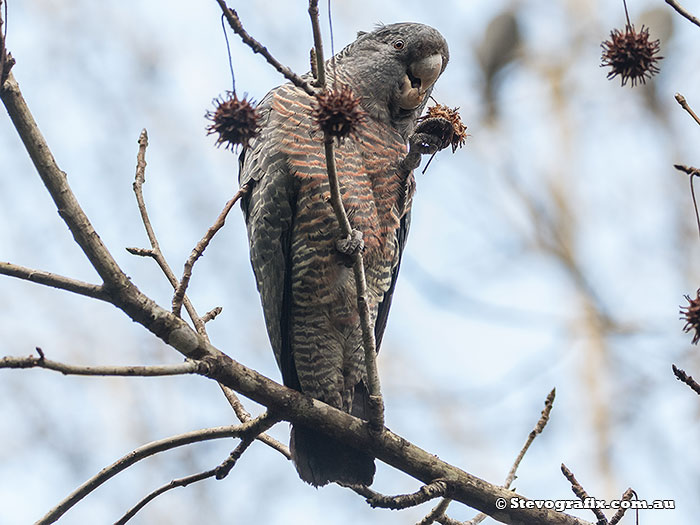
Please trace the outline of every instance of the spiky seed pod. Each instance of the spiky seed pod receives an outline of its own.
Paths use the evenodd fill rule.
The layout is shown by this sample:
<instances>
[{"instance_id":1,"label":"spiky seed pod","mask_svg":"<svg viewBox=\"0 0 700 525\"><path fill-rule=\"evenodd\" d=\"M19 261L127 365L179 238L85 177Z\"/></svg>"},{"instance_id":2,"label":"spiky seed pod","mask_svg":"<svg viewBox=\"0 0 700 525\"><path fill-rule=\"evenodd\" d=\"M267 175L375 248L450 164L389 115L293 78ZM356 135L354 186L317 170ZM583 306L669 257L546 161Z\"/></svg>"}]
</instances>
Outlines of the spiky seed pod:
<instances>
[{"instance_id":1,"label":"spiky seed pod","mask_svg":"<svg viewBox=\"0 0 700 525\"><path fill-rule=\"evenodd\" d=\"M700 339L700 289L696 292L696 296L693 300L688 294L683 297L690 303L686 306L681 308L680 313L682 317L680 319L687 321L683 329L688 334L691 330L695 331L692 341L692 344L696 344Z\"/></svg>"},{"instance_id":2,"label":"spiky seed pod","mask_svg":"<svg viewBox=\"0 0 700 525\"><path fill-rule=\"evenodd\" d=\"M225 148L233 150L240 145L244 147L248 145L249 141L259 133L259 116L254 106L254 102L246 100L245 96L239 100L235 92L227 92L225 97L219 97L213 100L213 104L216 106L214 111L207 111L205 117L212 122L207 128L207 134L217 134L216 147L223 145Z\"/></svg>"},{"instance_id":3,"label":"spiky seed pod","mask_svg":"<svg viewBox=\"0 0 700 525\"><path fill-rule=\"evenodd\" d=\"M313 106L312 115L322 131L340 140L352 134L360 123L366 118L366 114L360 105L360 99L354 95L349 85L344 84L337 88L330 90L325 90L317 95Z\"/></svg>"},{"instance_id":4,"label":"spiky seed pod","mask_svg":"<svg viewBox=\"0 0 700 525\"><path fill-rule=\"evenodd\" d=\"M626 25L624 32L617 29L611 30L610 39L600 44L603 49L601 67L612 67L607 76L608 80L620 75L622 87L630 80L632 88L639 82L644 84L648 78L659 72L657 62L664 57L657 56L660 49L660 43L658 39L654 41L649 41L649 30L643 26L638 33L632 25Z\"/></svg>"},{"instance_id":5,"label":"spiky seed pod","mask_svg":"<svg viewBox=\"0 0 700 525\"><path fill-rule=\"evenodd\" d=\"M427 114L418 120L424 120L430 118L444 118L452 124L452 134L449 140L452 147L453 153L464 145L467 137L467 127L464 125L458 112L459 108L450 108L444 105L438 104L427 109Z\"/></svg>"}]
</instances>

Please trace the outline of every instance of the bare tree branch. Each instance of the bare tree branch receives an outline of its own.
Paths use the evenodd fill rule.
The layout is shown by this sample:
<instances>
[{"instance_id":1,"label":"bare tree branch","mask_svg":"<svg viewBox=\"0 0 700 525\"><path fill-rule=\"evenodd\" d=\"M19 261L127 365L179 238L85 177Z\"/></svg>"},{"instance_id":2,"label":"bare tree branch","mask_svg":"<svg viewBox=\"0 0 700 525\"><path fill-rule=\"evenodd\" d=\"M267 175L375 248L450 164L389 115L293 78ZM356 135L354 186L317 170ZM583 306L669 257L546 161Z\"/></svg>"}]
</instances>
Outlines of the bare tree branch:
<instances>
[{"instance_id":1,"label":"bare tree branch","mask_svg":"<svg viewBox=\"0 0 700 525\"><path fill-rule=\"evenodd\" d=\"M447 509L452 500L448 498L444 498L420 521L415 525L432 525L436 521L445 516Z\"/></svg>"},{"instance_id":2,"label":"bare tree branch","mask_svg":"<svg viewBox=\"0 0 700 525\"><path fill-rule=\"evenodd\" d=\"M414 493L394 496L386 496L372 490L365 486L356 486L350 487L365 498L367 502L372 508L385 508L395 510L400 510L419 505L431 500L445 495L448 489L448 483L444 480L438 480L422 486L419 490Z\"/></svg>"},{"instance_id":3,"label":"bare tree branch","mask_svg":"<svg viewBox=\"0 0 700 525\"><path fill-rule=\"evenodd\" d=\"M130 253L152 257L157 263L175 290L177 290L180 283L172 270L160 248L158 240L150 220L143 192L143 186L145 182L145 171L146 165L145 154L148 143L147 131L143 129L138 140L139 146L135 179L133 187L139 211L151 246L150 250L127 248ZM194 306L183 290L181 299L199 335L209 341L205 323L214 318L223 310L218 306L200 318ZM230 389L219 383L219 385L241 423L252 420L251 415L244 409L242 404L234 392ZM291 458L288 447L264 433L260 433L256 438L284 455L287 459ZM215 225L207 233L209 241L224 224L225 216L236 201L235 195L220 216ZM218 225L217 230L212 232L213 228ZM241 190L236 194L240 198ZM190 275L192 267L190 264Z\"/></svg>"},{"instance_id":4,"label":"bare tree branch","mask_svg":"<svg viewBox=\"0 0 700 525\"><path fill-rule=\"evenodd\" d=\"M260 53L266 60L270 64L279 72L296 86L302 89L309 95L314 96L316 91L310 86L311 85L287 67L283 65L272 56L266 47L250 36L244 28L235 10L229 8L224 0L216 0L220 7L229 24L234 31L243 41L247 45L252 49L254 53Z\"/></svg>"},{"instance_id":5,"label":"bare tree branch","mask_svg":"<svg viewBox=\"0 0 700 525\"><path fill-rule=\"evenodd\" d=\"M310 0L308 10L311 20L314 45L311 56L311 63L313 76L317 79L317 85L323 90L326 85L325 63L319 19L318 0Z\"/></svg>"},{"instance_id":6,"label":"bare tree branch","mask_svg":"<svg viewBox=\"0 0 700 525\"><path fill-rule=\"evenodd\" d=\"M209 428L190 432L155 441L139 447L102 470L79 487L45 515L35 525L43 525L53 523L57 520L79 501L85 497L106 481L142 459L164 451L194 443L215 439L240 437L257 422L250 422L237 425Z\"/></svg>"},{"instance_id":7,"label":"bare tree branch","mask_svg":"<svg viewBox=\"0 0 700 525\"><path fill-rule=\"evenodd\" d=\"M241 437L241 441L238 446L234 449L226 460L216 468L216 478L219 480L225 478L230 472L235 465L237 461L257 437L259 435L278 423L280 419L272 415L268 411L250 422L250 426Z\"/></svg>"},{"instance_id":8,"label":"bare tree branch","mask_svg":"<svg viewBox=\"0 0 700 525\"><path fill-rule=\"evenodd\" d=\"M10 53L6 51L7 17L7 3L0 0L0 9L2 9L4 4L5 18L0 12L0 90L8 76L10 71L14 65L15 61L12 57Z\"/></svg>"},{"instance_id":9,"label":"bare tree branch","mask_svg":"<svg viewBox=\"0 0 700 525\"><path fill-rule=\"evenodd\" d=\"M700 396L700 385L693 377L689 375L682 369L677 368L675 364L673 364L672 367L674 374L677 378L677 379L686 384L694 391Z\"/></svg>"},{"instance_id":10,"label":"bare tree branch","mask_svg":"<svg viewBox=\"0 0 700 525\"><path fill-rule=\"evenodd\" d=\"M526 453L536 437L543 431L548 422L555 398L556 390L553 388L545 399L545 406L541 413L540 417L534 428L530 433L524 445L516 459L504 483L503 488L509 489L516 476L516 472ZM440 521L441 518L446 518L445 523L459 523L445 515L451 500L445 497L418 525L429 525L435 521ZM469 521L459 525L477 525L489 516L483 512L478 514Z\"/></svg>"},{"instance_id":11,"label":"bare tree branch","mask_svg":"<svg viewBox=\"0 0 700 525\"><path fill-rule=\"evenodd\" d=\"M155 260L174 289L178 288L179 282L164 256L161 250L153 227L150 220L143 194L143 186L145 182L145 172L146 164L145 155L148 144L148 137L146 129L143 129L138 140L139 148L137 156L137 165L133 188L141 218L151 246L150 250L127 248L129 252L135 255L148 256ZM205 322L200 318L188 297L183 293L182 301L198 333L204 337L208 337L204 326Z\"/></svg>"},{"instance_id":12,"label":"bare tree branch","mask_svg":"<svg viewBox=\"0 0 700 525\"><path fill-rule=\"evenodd\" d=\"M167 365L137 366L92 366L72 365L50 360L43 358L43 352L40 356L14 357L9 356L0 358L0 368L15 369L40 368L60 372L65 375L104 376L149 377L194 374L201 374L203 365L199 362L188 360L181 364Z\"/></svg>"},{"instance_id":13,"label":"bare tree branch","mask_svg":"<svg viewBox=\"0 0 700 525\"><path fill-rule=\"evenodd\" d=\"M139 149L136 159L136 173L133 186L137 204L151 249L133 248L127 248L128 252L136 255L147 256L154 259L174 289L178 288L179 282L163 254L154 229L148 214L148 210L143 193L143 186L146 181L146 149L148 145L148 133L144 128L139 137ZM205 324L221 313L221 307L215 308L200 318L194 306L183 290L182 301L197 331L204 339L209 340ZM235 392L219 383L220 387L240 421L245 422L251 420L251 416L244 408ZM288 447L264 433L256 437L267 445L278 451L288 459L291 458ZM218 228L224 225L225 215L222 211L223 218L219 217L220 224ZM230 202L229 211L235 202L235 196Z\"/></svg>"},{"instance_id":14,"label":"bare tree branch","mask_svg":"<svg viewBox=\"0 0 700 525\"><path fill-rule=\"evenodd\" d=\"M225 396L236 415L241 422L248 422L253 419L250 413L245 408L240 400L233 390L219 383ZM282 443L264 433L257 435L257 439L279 452L286 457L286 459L291 460L291 454L289 448Z\"/></svg>"},{"instance_id":15,"label":"bare tree branch","mask_svg":"<svg viewBox=\"0 0 700 525\"><path fill-rule=\"evenodd\" d=\"M679 93L675 93L675 98L681 107L688 112L691 117L700 125L700 118L692 109L687 102L687 101L683 95Z\"/></svg>"},{"instance_id":16,"label":"bare tree branch","mask_svg":"<svg viewBox=\"0 0 700 525\"><path fill-rule=\"evenodd\" d=\"M192 251L184 266L183 275L176 288L172 301L172 310L175 315L179 317L185 292L191 278L193 266L197 259L202 255L214 236L224 225L228 214L233 207L240 198L247 194L250 188L250 184L243 184L236 193L225 205L222 211L214 223L208 230Z\"/></svg>"},{"instance_id":17,"label":"bare tree branch","mask_svg":"<svg viewBox=\"0 0 700 525\"><path fill-rule=\"evenodd\" d=\"M6 275L71 292L100 300L110 302L110 297L102 286L88 283L73 279L49 272L27 268L22 266L6 262L0 262L0 274Z\"/></svg>"},{"instance_id":18,"label":"bare tree branch","mask_svg":"<svg viewBox=\"0 0 700 525\"><path fill-rule=\"evenodd\" d=\"M30 157L56 205L59 213L83 251L110 291L116 290L120 293L128 293L135 288L113 258L96 232L74 196L67 182L65 173L59 169L46 141L39 130L23 97L14 76L10 73L0 92L0 96L15 127Z\"/></svg>"},{"instance_id":19,"label":"bare tree branch","mask_svg":"<svg viewBox=\"0 0 700 525\"><path fill-rule=\"evenodd\" d=\"M147 504L158 496L173 488L184 487L192 483L214 477L218 480L224 479L235 465L237 461L259 435L276 424L279 420L272 416L267 412L251 422L249 427L244 430L240 435L241 441L225 461L216 468L182 478L174 480L150 493L129 510L115 525L123 524L127 522Z\"/></svg>"},{"instance_id":20,"label":"bare tree branch","mask_svg":"<svg viewBox=\"0 0 700 525\"><path fill-rule=\"evenodd\" d=\"M620 508L613 516L609 521L609 525L616 525L621 520L625 513L627 509L625 508ZM627 501L631 500L633 496L636 498L636 494L634 490L630 488L628 488L623 495L621 499L623 501Z\"/></svg>"},{"instance_id":21,"label":"bare tree branch","mask_svg":"<svg viewBox=\"0 0 700 525\"><path fill-rule=\"evenodd\" d=\"M151 501L160 495L174 488L181 487L185 487L193 483L207 479L215 476L216 472L216 468L207 471L174 480L160 487L152 492L142 499L121 518L114 525L123 525L126 523Z\"/></svg>"},{"instance_id":22,"label":"bare tree branch","mask_svg":"<svg viewBox=\"0 0 700 525\"><path fill-rule=\"evenodd\" d=\"M202 318L201 318L204 323L206 323L216 318L222 311L222 307L215 307L215 308L206 313Z\"/></svg>"},{"instance_id":23,"label":"bare tree branch","mask_svg":"<svg viewBox=\"0 0 700 525\"><path fill-rule=\"evenodd\" d=\"M516 459L504 483L504 488L509 488L515 479L517 470L524 457L537 435L541 433L547 425L554 401L556 393L556 389L554 387L547 396L545 400L545 406L541 413L541 416L535 427L530 433L524 445Z\"/></svg>"},{"instance_id":24,"label":"bare tree branch","mask_svg":"<svg viewBox=\"0 0 700 525\"><path fill-rule=\"evenodd\" d=\"M576 479L573 473L562 463L561 466L561 471L570 483L572 491L582 502L590 498L586 491ZM603 525L608 523L608 520L602 510L594 507L590 509L593 512L597 519L599 524Z\"/></svg>"},{"instance_id":25,"label":"bare tree branch","mask_svg":"<svg viewBox=\"0 0 700 525\"><path fill-rule=\"evenodd\" d=\"M362 334L365 366L368 380L369 406L369 421L373 432L381 432L384 427L384 404L382 398L379 377L376 362L376 342L371 319L364 265L361 249L355 249L352 254L354 276L356 287L357 302ZM361 238L361 233L353 230L342 201L339 182L336 167L333 138L328 132L324 131L324 142L326 165L330 189L330 201L339 224L342 236L349 242L354 238ZM309 0L309 13L312 25L319 87L325 89L325 65L323 61L324 56L319 23L318 0Z\"/></svg>"},{"instance_id":26,"label":"bare tree branch","mask_svg":"<svg viewBox=\"0 0 700 525\"><path fill-rule=\"evenodd\" d=\"M687 19L694 24L700 26L700 20L694 16L690 13L684 8L675 0L665 0L667 4L671 6L674 9L681 15Z\"/></svg>"}]
</instances>

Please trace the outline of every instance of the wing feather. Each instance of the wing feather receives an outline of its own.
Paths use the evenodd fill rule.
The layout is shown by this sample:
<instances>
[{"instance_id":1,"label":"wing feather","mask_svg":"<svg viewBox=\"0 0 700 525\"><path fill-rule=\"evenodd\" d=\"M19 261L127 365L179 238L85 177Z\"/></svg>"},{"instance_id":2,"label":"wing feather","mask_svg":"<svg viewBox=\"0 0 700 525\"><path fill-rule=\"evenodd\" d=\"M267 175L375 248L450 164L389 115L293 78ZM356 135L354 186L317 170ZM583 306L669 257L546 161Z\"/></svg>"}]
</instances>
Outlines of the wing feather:
<instances>
[{"instance_id":1,"label":"wing feather","mask_svg":"<svg viewBox=\"0 0 700 525\"><path fill-rule=\"evenodd\" d=\"M288 168L287 156L276 147L279 143L275 135L277 127L266 121L276 116L269 110L269 95L259 106L263 121L262 132L241 154L239 161L239 184L252 183L252 189L241 202L249 237L250 258L260 295L269 338L285 384L298 390L298 381L292 358L289 333L291 285L290 280L290 244L296 206L297 190L294 178Z\"/></svg>"}]
</instances>

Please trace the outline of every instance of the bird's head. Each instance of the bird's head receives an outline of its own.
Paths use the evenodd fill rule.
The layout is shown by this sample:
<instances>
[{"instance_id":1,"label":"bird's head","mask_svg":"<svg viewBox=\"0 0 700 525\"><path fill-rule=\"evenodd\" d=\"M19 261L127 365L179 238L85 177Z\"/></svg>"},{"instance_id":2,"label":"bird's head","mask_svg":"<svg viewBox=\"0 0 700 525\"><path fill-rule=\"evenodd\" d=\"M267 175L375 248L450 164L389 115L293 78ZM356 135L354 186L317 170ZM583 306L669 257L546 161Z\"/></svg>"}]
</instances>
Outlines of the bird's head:
<instances>
[{"instance_id":1,"label":"bird's head","mask_svg":"<svg viewBox=\"0 0 700 525\"><path fill-rule=\"evenodd\" d=\"M449 57L448 45L442 35L432 27L416 23L397 23L381 26L369 33L360 32L356 41L349 45L336 56L338 73L342 81L349 83L356 95L361 98L363 107L372 117L394 126L406 140L425 106L435 83L446 67ZM334 68L331 64L329 72L332 78Z\"/></svg>"}]
</instances>

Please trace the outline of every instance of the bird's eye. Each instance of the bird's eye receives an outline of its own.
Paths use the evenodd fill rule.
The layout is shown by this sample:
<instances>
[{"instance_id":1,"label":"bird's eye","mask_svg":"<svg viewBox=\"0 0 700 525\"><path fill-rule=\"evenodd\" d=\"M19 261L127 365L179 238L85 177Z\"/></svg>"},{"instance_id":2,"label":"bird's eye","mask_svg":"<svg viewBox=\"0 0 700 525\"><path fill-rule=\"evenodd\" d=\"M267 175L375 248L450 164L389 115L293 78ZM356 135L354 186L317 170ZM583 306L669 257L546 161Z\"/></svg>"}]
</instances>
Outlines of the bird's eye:
<instances>
[{"instance_id":1,"label":"bird's eye","mask_svg":"<svg viewBox=\"0 0 700 525\"><path fill-rule=\"evenodd\" d=\"M393 46L396 50L400 50L404 48L405 44L405 42L401 39L399 39L393 42Z\"/></svg>"}]
</instances>

